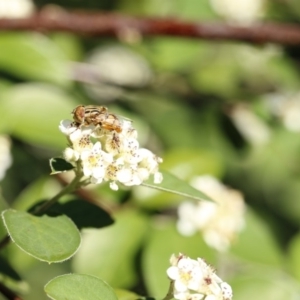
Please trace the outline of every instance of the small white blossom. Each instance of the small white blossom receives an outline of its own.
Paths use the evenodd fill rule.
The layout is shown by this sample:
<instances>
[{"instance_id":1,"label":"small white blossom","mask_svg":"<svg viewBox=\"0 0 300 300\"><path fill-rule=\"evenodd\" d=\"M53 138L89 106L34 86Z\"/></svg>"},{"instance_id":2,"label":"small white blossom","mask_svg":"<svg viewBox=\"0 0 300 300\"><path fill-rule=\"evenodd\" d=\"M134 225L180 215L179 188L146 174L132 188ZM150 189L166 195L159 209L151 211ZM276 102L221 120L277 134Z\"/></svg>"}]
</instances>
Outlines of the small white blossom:
<instances>
[{"instance_id":1,"label":"small white blossom","mask_svg":"<svg viewBox=\"0 0 300 300\"><path fill-rule=\"evenodd\" d=\"M100 142L96 142L98 143L95 143L92 149L83 151L81 154L82 165L83 173L86 177L90 177L91 181L91 183L101 183L104 177L105 173L105 165L110 163L113 160L101 150L101 146Z\"/></svg>"},{"instance_id":2,"label":"small white blossom","mask_svg":"<svg viewBox=\"0 0 300 300\"><path fill-rule=\"evenodd\" d=\"M63 155L64 157L66 161L67 161L73 164L80 158L80 154L72 148L70 147L68 147L64 150Z\"/></svg>"},{"instance_id":3,"label":"small white blossom","mask_svg":"<svg viewBox=\"0 0 300 300\"><path fill-rule=\"evenodd\" d=\"M207 300L232 300L232 290L229 284L223 281L218 277L213 269L203 259L199 258L195 260L181 254L177 256L173 254L170 260L171 266L167 270L167 275L173 282L173 295L175 299L182 300L196 300L200 299Z\"/></svg>"},{"instance_id":4,"label":"small white blossom","mask_svg":"<svg viewBox=\"0 0 300 300\"><path fill-rule=\"evenodd\" d=\"M155 183L160 183L163 179L162 175L158 170L162 159L154 155L150 150L141 148L137 139L137 132L132 126L132 122L126 120L122 121L118 119L118 125L122 128L117 130L103 129L100 124L80 124L67 120L61 121L59 128L62 133L68 137L69 145L64 151L64 158L69 162L73 164L76 168L80 168L84 176L85 182L90 183L98 184L104 181L108 181L109 185L112 190L118 190L120 184L126 186L140 185L153 174Z\"/></svg>"},{"instance_id":5,"label":"small white blossom","mask_svg":"<svg viewBox=\"0 0 300 300\"><path fill-rule=\"evenodd\" d=\"M199 176L193 180L192 185L212 198L217 203L206 201L196 202L185 201L178 208L178 214L179 218L177 222L177 230L183 235L192 235L198 231L202 232L204 239L208 245L220 251L226 250L234 240L237 234L244 227L244 214L246 209L243 198L240 192L228 188L218 181L217 179L210 176Z\"/></svg>"},{"instance_id":6,"label":"small white blossom","mask_svg":"<svg viewBox=\"0 0 300 300\"><path fill-rule=\"evenodd\" d=\"M177 292L185 292L189 289L196 291L198 290L200 284L203 279L203 274L199 266L198 262L189 258L184 257L178 261L177 266L171 266L167 271L167 273L170 279L174 280L174 286Z\"/></svg>"}]
</instances>

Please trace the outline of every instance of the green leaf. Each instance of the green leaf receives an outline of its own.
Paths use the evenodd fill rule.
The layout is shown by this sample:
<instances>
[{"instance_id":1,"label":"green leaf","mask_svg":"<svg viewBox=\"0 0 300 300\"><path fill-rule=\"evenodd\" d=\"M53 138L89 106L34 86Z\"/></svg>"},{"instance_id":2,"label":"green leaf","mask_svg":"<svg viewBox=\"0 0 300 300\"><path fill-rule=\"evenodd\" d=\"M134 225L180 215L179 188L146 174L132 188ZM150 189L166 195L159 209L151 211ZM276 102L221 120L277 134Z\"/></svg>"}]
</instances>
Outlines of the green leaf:
<instances>
[{"instance_id":1,"label":"green leaf","mask_svg":"<svg viewBox=\"0 0 300 300\"><path fill-rule=\"evenodd\" d=\"M155 300L154 298L150 297L148 297L140 296L132 292L125 290L119 289L115 289L115 292L118 298L118 300Z\"/></svg>"},{"instance_id":2,"label":"green leaf","mask_svg":"<svg viewBox=\"0 0 300 300\"><path fill-rule=\"evenodd\" d=\"M58 127L61 120L70 118L72 109L76 105L73 98L61 90L53 86L44 84L31 83L29 84L21 84L15 85L1 94L0 111L3 112L0 119L0 130L5 131L28 143L38 144L41 147L45 147L63 149L66 145L66 137L59 131Z\"/></svg>"},{"instance_id":3,"label":"green leaf","mask_svg":"<svg viewBox=\"0 0 300 300\"><path fill-rule=\"evenodd\" d=\"M13 242L23 251L39 260L51 263L64 261L74 255L80 244L80 235L78 230L74 224L69 218L65 216L51 217L44 215L41 217L34 216L28 213L9 209L2 213L4 224Z\"/></svg>"},{"instance_id":4,"label":"green leaf","mask_svg":"<svg viewBox=\"0 0 300 300\"><path fill-rule=\"evenodd\" d=\"M64 54L68 61L82 61L84 57L81 41L80 37L75 34L63 32L54 32L56 33L52 33L51 38L52 40L59 48Z\"/></svg>"},{"instance_id":5,"label":"green leaf","mask_svg":"<svg viewBox=\"0 0 300 300\"><path fill-rule=\"evenodd\" d=\"M203 52L207 51L207 47L203 44L199 43L199 41L183 39L184 38L175 38L177 39L163 37L165 38L156 38L151 41L151 45L154 50L152 59L158 68L171 71L189 70L193 63L195 64L195 60L199 59L199 55L201 57ZM182 59L178 59L179 56ZM180 54L184 53L184 55Z\"/></svg>"},{"instance_id":6,"label":"green leaf","mask_svg":"<svg viewBox=\"0 0 300 300\"><path fill-rule=\"evenodd\" d=\"M289 245L288 250L289 254L288 256L289 262L289 266L293 274L298 280L300 283L300 255L299 257L300 249L300 235L299 233L295 235Z\"/></svg>"},{"instance_id":7,"label":"green leaf","mask_svg":"<svg viewBox=\"0 0 300 300\"><path fill-rule=\"evenodd\" d=\"M14 75L27 79L46 81L65 86L70 84L68 65L68 61L63 53L50 39L45 36L40 34L24 33L2 33L0 37L1 50L0 53L0 68Z\"/></svg>"},{"instance_id":8,"label":"green leaf","mask_svg":"<svg viewBox=\"0 0 300 300\"><path fill-rule=\"evenodd\" d=\"M46 285L44 289L46 293L51 299L58 300L65 300L69 299L76 300L118 300L113 290L107 283L96 277L88 275L76 274L67 274L55 278L50 281Z\"/></svg>"},{"instance_id":9,"label":"green leaf","mask_svg":"<svg viewBox=\"0 0 300 300\"><path fill-rule=\"evenodd\" d=\"M237 241L231 246L230 252L245 261L251 262L252 264L257 263L261 264L277 266L281 266L283 262L283 254L270 228L268 223L248 208L246 215L246 226L239 235ZM258 247L258 245L263 245L263 247Z\"/></svg>"},{"instance_id":10,"label":"green leaf","mask_svg":"<svg viewBox=\"0 0 300 300\"><path fill-rule=\"evenodd\" d=\"M115 292L117 296L118 300L136 300L140 298L138 295L130 291L125 290L121 289L115 289Z\"/></svg>"},{"instance_id":11,"label":"green leaf","mask_svg":"<svg viewBox=\"0 0 300 300\"><path fill-rule=\"evenodd\" d=\"M163 180L160 184L156 184L152 182L154 180L150 179L141 185L167 192L176 194L186 198L190 198L196 200L204 200L213 201L213 200L202 192L194 188L190 185L184 181L169 173L165 171L160 171L163 175ZM185 199L183 198L183 200L187 200Z\"/></svg>"},{"instance_id":12,"label":"green leaf","mask_svg":"<svg viewBox=\"0 0 300 300\"><path fill-rule=\"evenodd\" d=\"M235 58L232 54L235 50L234 46L230 45L223 45L210 52L210 57L207 56L206 59L210 59L210 64L205 64L199 65L195 72L191 74L191 81L194 88L202 93L215 94L222 96L231 97L237 93L238 89L237 90L238 85L241 75L238 64L236 63Z\"/></svg>"},{"instance_id":13,"label":"green leaf","mask_svg":"<svg viewBox=\"0 0 300 300\"><path fill-rule=\"evenodd\" d=\"M84 230L83 234L81 247L72 260L74 270L79 273L87 273L102 278L111 285L115 287L126 288L134 285L137 279L135 271L135 267L134 260L143 239L147 230L147 220L144 216L133 211L123 211L113 216L117 219L114 225L101 229L102 230L88 229Z\"/></svg>"},{"instance_id":14,"label":"green leaf","mask_svg":"<svg viewBox=\"0 0 300 300\"><path fill-rule=\"evenodd\" d=\"M63 203L56 203L45 213L49 216L56 216L64 214L70 218L76 225L78 229L87 228L100 228L108 226L114 223L113 219L107 211L96 205L88 202L82 199L73 199ZM30 208L29 212L33 212L46 201L42 201Z\"/></svg>"},{"instance_id":15,"label":"green leaf","mask_svg":"<svg viewBox=\"0 0 300 300\"><path fill-rule=\"evenodd\" d=\"M74 169L74 166L65 160L66 159L60 158L51 158L50 161L51 175L56 174L63 172L65 172Z\"/></svg>"},{"instance_id":16,"label":"green leaf","mask_svg":"<svg viewBox=\"0 0 300 300\"><path fill-rule=\"evenodd\" d=\"M300 294L300 288L298 283L281 269L268 269L257 267L252 265L248 268L244 268L243 271L234 278L229 282L232 287L234 295L234 299L253 300L263 300L270 299L274 300L291 299L298 299Z\"/></svg>"},{"instance_id":17,"label":"green leaf","mask_svg":"<svg viewBox=\"0 0 300 300\"><path fill-rule=\"evenodd\" d=\"M167 170L176 176L187 181L191 180L197 176L209 174L218 178L222 177L224 171L223 158L217 153L211 149L207 150L200 148L191 147L187 148L179 147L181 148L175 147L166 152L163 158L162 169Z\"/></svg>"}]
</instances>

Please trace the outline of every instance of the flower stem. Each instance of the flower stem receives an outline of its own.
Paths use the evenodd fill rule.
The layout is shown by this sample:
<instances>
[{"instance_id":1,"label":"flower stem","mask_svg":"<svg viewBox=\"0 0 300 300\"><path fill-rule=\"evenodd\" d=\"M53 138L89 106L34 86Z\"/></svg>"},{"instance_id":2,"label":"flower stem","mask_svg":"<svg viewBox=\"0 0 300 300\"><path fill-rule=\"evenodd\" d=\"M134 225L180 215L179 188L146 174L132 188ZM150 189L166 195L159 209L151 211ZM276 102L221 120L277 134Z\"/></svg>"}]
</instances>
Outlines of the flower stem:
<instances>
[{"instance_id":1,"label":"flower stem","mask_svg":"<svg viewBox=\"0 0 300 300\"><path fill-rule=\"evenodd\" d=\"M46 211L53 205L63 196L74 191L81 186L81 182L80 181L82 177L82 174L76 174L76 175L72 181L67 185L58 193L50 199L40 206L34 211L33 212L34 215L39 215L45 212Z\"/></svg>"},{"instance_id":2,"label":"flower stem","mask_svg":"<svg viewBox=\"0 0 300 300\"><path fill-rule=\"evenodd\" d=\"M169 300L174 298L173 295L174 285L174 281L170 281L169 289L166 296L161 300Z\"/></svg>"}]
</instances>

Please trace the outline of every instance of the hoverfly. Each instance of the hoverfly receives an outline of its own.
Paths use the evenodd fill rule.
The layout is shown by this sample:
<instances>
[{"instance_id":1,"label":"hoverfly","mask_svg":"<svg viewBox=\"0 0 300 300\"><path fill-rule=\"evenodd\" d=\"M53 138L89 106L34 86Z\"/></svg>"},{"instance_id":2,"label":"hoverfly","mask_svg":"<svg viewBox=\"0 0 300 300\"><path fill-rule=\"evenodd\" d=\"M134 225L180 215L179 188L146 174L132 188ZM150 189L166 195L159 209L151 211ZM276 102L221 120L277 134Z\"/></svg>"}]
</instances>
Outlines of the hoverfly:
<instances>
[{"instance_id":1,"label":"hoverfly","mask_svg":"<svg viewBox=\"0 0 300 300\"><path fill-rule=\"evenodd\" d=\"M107 108L103 106L94 106L90 105L86 106L82 105L78 105L72 112L74 120L77 126L86 125L90 125L99 126L104 129L111 131L115 131L119 134L122 130L122 121L115 114L109 113Z\"/></svg>"}]
</instances>

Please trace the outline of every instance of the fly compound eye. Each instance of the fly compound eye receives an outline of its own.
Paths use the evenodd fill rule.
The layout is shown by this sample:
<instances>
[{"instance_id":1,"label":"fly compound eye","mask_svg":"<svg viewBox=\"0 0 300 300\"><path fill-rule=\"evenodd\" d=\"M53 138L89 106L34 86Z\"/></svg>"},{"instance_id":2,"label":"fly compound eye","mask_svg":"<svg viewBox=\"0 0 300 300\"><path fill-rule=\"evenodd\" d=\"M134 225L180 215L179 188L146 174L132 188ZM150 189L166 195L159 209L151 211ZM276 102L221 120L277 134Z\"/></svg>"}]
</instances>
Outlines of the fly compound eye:
<instances>
[{"instance_id":1,"label":"fly compound eye","mask_svg":"<svg viewBox=\"0 0 300 300\"><path fill-rule=\"evenodd\" d=\"M82 124L84 123L85 113L85 107L82 105L80 105L76 107L72 112L74 121L78 124Z\"/></svg>"}]
</instances>

